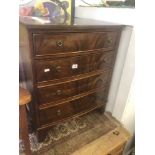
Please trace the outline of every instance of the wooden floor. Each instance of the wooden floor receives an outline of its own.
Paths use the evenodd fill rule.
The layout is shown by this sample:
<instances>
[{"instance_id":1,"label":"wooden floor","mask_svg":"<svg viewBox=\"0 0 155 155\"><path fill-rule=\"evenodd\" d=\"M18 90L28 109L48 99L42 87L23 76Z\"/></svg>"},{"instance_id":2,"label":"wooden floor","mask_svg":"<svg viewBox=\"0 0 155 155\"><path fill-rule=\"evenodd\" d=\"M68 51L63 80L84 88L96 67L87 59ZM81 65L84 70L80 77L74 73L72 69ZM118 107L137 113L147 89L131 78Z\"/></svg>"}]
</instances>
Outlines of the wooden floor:
<instances>
[{"instance_id":1,"label":"wooden floor","mask_svg":"<svg viewBox=\"0 0 155 155\"><path fill-rule=\"evenodd\" d=\"M122 155L123 150L126 142L127 142L130 137L130 135L128 131L122 127L121 126L114 130L119 132L119 135L115 135L113 132L115 131L112 131L105 135L88 144L79 150L78 150L71 155Z\"/></svg>"}]
</instances>

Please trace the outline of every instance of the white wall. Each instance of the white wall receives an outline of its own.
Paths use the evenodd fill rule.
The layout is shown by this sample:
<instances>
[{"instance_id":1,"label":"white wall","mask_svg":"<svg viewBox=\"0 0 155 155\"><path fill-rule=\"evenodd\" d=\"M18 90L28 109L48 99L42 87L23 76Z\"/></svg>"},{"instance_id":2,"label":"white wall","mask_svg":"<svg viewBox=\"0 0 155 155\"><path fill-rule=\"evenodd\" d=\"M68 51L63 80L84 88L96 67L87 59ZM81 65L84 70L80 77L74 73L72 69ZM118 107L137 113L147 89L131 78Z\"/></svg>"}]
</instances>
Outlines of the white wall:
<instances>
[{"instance_id":1,"label":"white wall","mask_svg":"<svg viewBox=\"0 0 155 155\"><path fill-rule=\"evenodd\" d=\"M85 2L86 2L92 5L96 4L97 5L97 4L102 4L102 1L101 0L85 0ZM75 6L80 6L81 4L82 6L89 6L81 1L81 0L75 0ZM125 1L125 0L111 0L111 1ZM110 1L110 0L109 0Z\"/></svg>"},{"instance_id":2,"label":"white wall","mask_svg":"<svg viewBox=\"0 0 155 155\"><path fill-rule=\"evenodd\" d=\"M118 85L118 88L116 92L114 92L113 87L113 85L111 85L111 92L115 93L116 95L114 101L113 99L114 105L112 111L113 116L115 116L118 120L122 121L123 119L123 114L125 110L128 98L131 85L134 75L134 31L131 31L131 35L130 40L127 40L125 35L128 34L125 30L122 35L120 45L118 51L118 53L116 61L116 66L114 72L113 81L111 82L116 82L116 80L114 79L118 78L117 76L121 77ZM117 75L117 70L122 70L121 74ZM133 30L131 28L127 27L125 27L129 30ZM122 53L124 53L124 58L120 59L122 57ZM128 47L126 49L124 45L127 45L128 43ZM109 100L111 100L111 96L109 96ZM123 63L124 61L124 65ZM127 109L126 110L127 112Z\"/></svg>"},{"instance_id":3,"label":"white wall","mask_svg":"<svg viewBox=\"0 0 155 155\"><path fill-rule=\"evenodd\" d=\"M101 3L101 0L86 0L86 2L88 2L90 4L97 4ZM83 5L84 6L88 6L80 0L75 0L75 6Z\"/></svg>"},{"instance_id":4,"label":"white wall","mask_svg":"<svg viewBox=\"0 0 155 155\"><path fill-rule=\"evenodd\" d=\"M121 116L123 112L125 106L125 102L124 105L121 101L121 103L118 103L118 108L115 106L116 102L116 98L118 98L118 93L117 93L120 86L120 83L124 66L126 58L130 40L132 31L132 27L126 26L123 30L121 35L120 44L119 46L117 55L114 69L111 84L108 98L108 102L107 105L106 110L111 112L118 120L121 120ZM118 112L114 109L114 108L118 109Z\"/></svg>"},{"instance_id":5,"label":"white wall","mask_svg":"<svg viewBox=\"0 0 155 155\"><path fill-rule=\"evenodd\" d=\"M98 20L102 20L107 21L119 23L127 25L134 25L135 21L135 9L129 8L109 8L93 7L76 7L75 10L75 16L78 17L85 18L89 18Z\"/></svg>"},{"instance_id":6,"label":"white wall","mask_svg":"<svg viewBox=\"0 0 155 155\"><path fill-rule=\"evenodd\" d=\"M130 90L129 91L128 99L127 100L124 112L123 111L122 122L127 129L128 127L128 129L132 135L134 134L135 130L135 123L134 125L135 119L135 105L134 90L135 84L134 77L133 79Z\"/></svg>"},{"instance_id":7,"label":"white wall","mask_svg":"<svg viewBox=\"0 0 155 155\"><path fill-rule=\"evenodd\" d=\"M113 116L123 123L124 126L128 129L132 136L134 135L135 128L134 115L134 102L133 97L134 91L133 87L134 67L134 32L133 27L134 23L135 11L134 9L109 8L107 8L77 7L75 10L75 17L84 18L113 22L128 25L123 29L121 37L120 43L116 60L112 79L108 99L106 110L111 112ZM130 146L131 140L128 144L126 150L127 151Z\"/></svg>"}]
</instances>

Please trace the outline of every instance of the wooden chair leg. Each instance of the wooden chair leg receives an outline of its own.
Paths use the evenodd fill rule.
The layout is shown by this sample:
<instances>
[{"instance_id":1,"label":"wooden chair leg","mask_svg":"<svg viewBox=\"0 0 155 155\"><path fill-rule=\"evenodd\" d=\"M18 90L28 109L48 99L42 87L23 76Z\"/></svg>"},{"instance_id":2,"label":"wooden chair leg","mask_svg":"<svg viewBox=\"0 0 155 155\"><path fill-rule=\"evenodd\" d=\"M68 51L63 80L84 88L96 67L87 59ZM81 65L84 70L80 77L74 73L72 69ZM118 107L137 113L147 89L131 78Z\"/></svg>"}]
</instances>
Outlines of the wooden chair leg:
<instances>
[{"instance_id":1,"label":"wooden chair leg","mask_svg":"<svg viewBox=\"0 0 155 155\"><path fill-rule=\"evenodd\" d=\"M20 122L20 127L22 131L21 132L21 136L24 143L25 151L26 155L31 155L32 154L30 148L30 144L28 130L28 124L27 120L26 109L25 105L23 105L19 107L20 109L20 120L19 124Z\"/></svg>"}]
</instances>

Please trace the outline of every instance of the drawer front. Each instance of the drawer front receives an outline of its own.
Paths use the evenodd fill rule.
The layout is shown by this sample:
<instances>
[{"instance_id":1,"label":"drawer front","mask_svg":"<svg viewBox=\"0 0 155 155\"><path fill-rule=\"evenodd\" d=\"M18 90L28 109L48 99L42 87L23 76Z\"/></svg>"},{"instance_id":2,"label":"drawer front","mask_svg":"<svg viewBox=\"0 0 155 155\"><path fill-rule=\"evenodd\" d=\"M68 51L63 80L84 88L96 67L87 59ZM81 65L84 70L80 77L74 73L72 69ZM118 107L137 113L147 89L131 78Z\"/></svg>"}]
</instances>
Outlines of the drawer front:
<instances>
[{"instance_id":1,"label":"drawer front","mask_svg":"<svg viewBox=\"0 0 155 155\"><path fill-rule=\"evenodd\" d=\"M123 155L123 150L121 150L114 155Z\"/></svg>"},{"instance_id":2,"label":"drawer front","mask_svg":"<svg viewBox=\"0 0 155 155\"><path fill-rule=\"evenodd\" d=\"M114 49L113 48L116 42L117 32L97 32L95 33L76 33L50 34L33 34L34 50L35 54L33 55L38 56L44 55L63 54L69 52L84 51L97 49L108 48Z\"/></svg>"},{"instance_id":3,"label":"drawer front","mask_svg":"<svg viewBox=\"0 0 155 155\"><path fill-rule=\"evenodd\" d=\"M109 51L107 52L101 52L96 54L92 54L80 56L73 57L69 58L65 58L57 60L50 60L46 61L41 60L36 61L35 65L36 77L37 82L47 81L50 80L54 80L63 78L67 77L71 77L94 71L101 70L109 68L111 68L114 58L114 53L113 51Z\"/></svg>"},{"instance_id":4,"label":"drawer front","mask_svg":"<svg viewBox=\"0 0 155 155\"><path fill-rule=\"evenodd\" d=\"M109 71L107 71L102 74L103 75L97 75L85 78L82 79L69 82L62 83L58 84L53 84L49 86L39 87L37 90L38 101L40 105L46 103L53 102L70 97L86 92L90 91L91 90L103 87L106 83L108 79L109 75Z\"/></svg>"},{"instance_id":5,"label":"drawer front","mask_svg":"<svg viewBox=\"0 0 155 155\"><path fill-rule=\"evenodd\" d=\"M113 150L108 154L106 155L122 155L123 154L124 146L126 144L123 144L119 146Z\"/></svg>"},{"instance_id":6,"label":"drawer front","mask_svg":"<svg viewBox=\"0 0 155 155\"><path fill-rule=\"evenodd\" d=\"M111 152L106 155L123 155L123 150L120 150L116 152Z\"/></svg>"},{"instance_id":7,"label":"drawer front","mask_svg":"<svg viewBox=\"0 0 155 155\"><path fill-rule=\"evenodd\" d=\"M60 105L54 106L50 108L45 109L41 109L39 112L40 116L40 125L44 125L49 123L58 121L68 117L70 117L78 113L87 111L95 107L102 105L104 100L104 90L102 91L97 93L91 94L87 96L68 102L65 103Z\"/></svg>"},{"instance_id":8,"label":"drawer front","mask_svg":"<svg viewBox=\"0 0 155 155\"><path fill-rule=\"evenodd\" d=\"M123 155L123 150L120 150L119 152L109 153L105 155Z\"/></svg>"}]
</instances>

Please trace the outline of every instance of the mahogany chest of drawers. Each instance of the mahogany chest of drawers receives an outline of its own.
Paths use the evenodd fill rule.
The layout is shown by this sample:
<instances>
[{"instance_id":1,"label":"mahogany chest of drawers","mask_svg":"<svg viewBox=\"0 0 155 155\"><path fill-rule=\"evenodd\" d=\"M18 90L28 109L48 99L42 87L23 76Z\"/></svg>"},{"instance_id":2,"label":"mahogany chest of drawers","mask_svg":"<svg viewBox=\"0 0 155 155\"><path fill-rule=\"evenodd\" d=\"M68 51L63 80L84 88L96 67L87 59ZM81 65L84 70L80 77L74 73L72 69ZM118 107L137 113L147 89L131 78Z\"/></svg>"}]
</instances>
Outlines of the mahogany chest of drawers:
<instances>
[{"instance_id":1,"label":"mahogany chest of drawers","mask_svg":"<svg viewBox=\"0 0 155 155\"><path fill-rule=\"evenodd\" d=\"M31 120L33 129L37 132L39 141L43 141L51 126L63 120L82 115L96 109L102 109L103 112L106 104L112 74L121 32L123 26L119 25L109 24L102 22L92 22L88 20L77 19L73 25L61 25L41 24L29 19L21 19L20 26L20 62L23 69L22 76L25 82L25 86L32 94L32 102L29 107Z\"/></svg>"}]
</instances>

